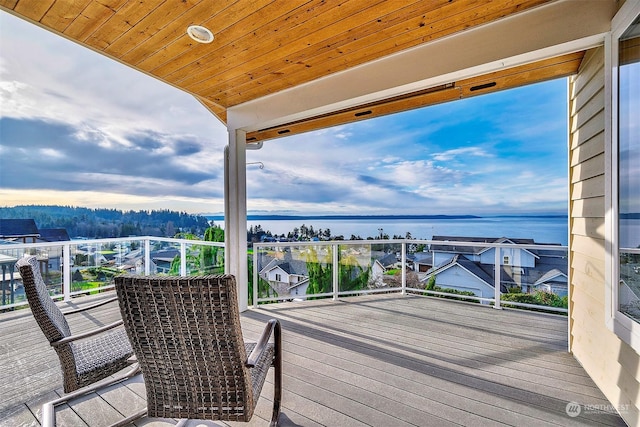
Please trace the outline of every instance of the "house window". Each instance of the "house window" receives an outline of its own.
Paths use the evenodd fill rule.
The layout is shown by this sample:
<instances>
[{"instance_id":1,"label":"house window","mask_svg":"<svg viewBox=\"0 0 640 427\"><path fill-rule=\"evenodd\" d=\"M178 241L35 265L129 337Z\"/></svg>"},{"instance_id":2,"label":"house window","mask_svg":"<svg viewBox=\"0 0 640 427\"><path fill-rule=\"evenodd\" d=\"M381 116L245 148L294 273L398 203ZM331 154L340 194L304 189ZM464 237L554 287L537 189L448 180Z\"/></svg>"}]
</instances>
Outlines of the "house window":
<instances>
[{"instance_id":1,"label":"house window","mask_svg":"<svg viewBox=\"0 0 640 427\"><path fill-rule=\"evenodd\" d=\"M281 274L277 274L275 275L276 281L281 282L282 280Z\"/></svg>"},{"instance_id":2,"label":"house window","mask_svg":"<svg viewBox=\"0 0 640 427\"><path fill-rule=\"evenodd\" d=\"M607 272L606 315L607 325L619 338L640 352L640 130L637 119L640 115L640 2L625 2L612 21L612 31L606 42L606 53L607 91L611 101L607 116L606 126L609 131L606 148L610 162L607 166L608 198L606 221L607 237L605 241L607 253L612 254L604 260Z\"/></svg>"},{"instance_id":3,"label":"house window","mask_svg":"<svg viewBox=\"0 0 640 427\"><path fill-rule=\"evenodd\" d=\"M636 17L632 24L626 29L618 39L618 121L617 125L618 147L618 256L618 310L636 322L640 322L640 128L637 121L640 116L640 17Z\"/></svg>"},{"instance_id":4,"label":"house window","mask_svg":"<svg viewBox=\"0 0 640 427\"><path fill-rule=\"evenodd\" d=\"M510 263L510 261L509 256L504 256L503 259L503 265L509 265Z\"/></svg>"}]
</instances>

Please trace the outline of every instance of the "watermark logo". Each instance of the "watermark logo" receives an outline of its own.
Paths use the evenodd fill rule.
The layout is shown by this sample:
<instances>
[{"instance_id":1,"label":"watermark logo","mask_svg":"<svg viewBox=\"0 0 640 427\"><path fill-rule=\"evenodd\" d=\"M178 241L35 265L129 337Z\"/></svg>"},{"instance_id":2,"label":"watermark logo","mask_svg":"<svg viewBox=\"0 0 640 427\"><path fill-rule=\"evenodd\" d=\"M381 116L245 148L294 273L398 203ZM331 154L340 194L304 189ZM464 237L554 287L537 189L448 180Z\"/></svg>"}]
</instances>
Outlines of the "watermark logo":
<instances>
[{"instance_id":1,"label":"watermark logo","mask_svg":"<svg viewBox=\"0 0 640 427\"><path fill-rule=\"evenodd\" d=\"M580 404L572 401L572 402L567 403L565 410L568 416L573 418L579 416L582 410L582 408Z\"/></svg>"},{"instance_id":2,"label":"watermark logo","mask_svg":"<svg viewBox=\"0 0 640 427\"><path fill-rule=\"evenodd\" d=\"M583 414L621 414L626 412L630 409L630 404L621 404L616 406L609 404L582 404L572 401L567 403L565 410L567 415L573 418Z\"/></svg>"}]
</instances>

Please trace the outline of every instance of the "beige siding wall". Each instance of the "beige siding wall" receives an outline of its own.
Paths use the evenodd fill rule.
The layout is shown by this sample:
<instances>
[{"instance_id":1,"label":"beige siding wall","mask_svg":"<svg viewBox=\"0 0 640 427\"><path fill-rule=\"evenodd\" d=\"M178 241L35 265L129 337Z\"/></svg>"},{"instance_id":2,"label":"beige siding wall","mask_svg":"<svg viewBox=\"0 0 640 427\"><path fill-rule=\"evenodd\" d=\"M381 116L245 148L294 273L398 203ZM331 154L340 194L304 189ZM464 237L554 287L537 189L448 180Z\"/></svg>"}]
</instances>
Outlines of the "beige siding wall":
<instances>
[{"instance_id":1,"label":"beige siding wall","mask_svg":"<svg viewBox=\"0 0 640 427\"><path fill-rule=\"evenodd\" d=\"M605 178L605 133L604 48L598 48L587 52L578 74L570 82L570 202L571 308L570 316L571 351L614 406L621 409L621 414L629 425L640 425L638 410L640 406L640 356L605 326Z\"/></svg>"}]
</instances>

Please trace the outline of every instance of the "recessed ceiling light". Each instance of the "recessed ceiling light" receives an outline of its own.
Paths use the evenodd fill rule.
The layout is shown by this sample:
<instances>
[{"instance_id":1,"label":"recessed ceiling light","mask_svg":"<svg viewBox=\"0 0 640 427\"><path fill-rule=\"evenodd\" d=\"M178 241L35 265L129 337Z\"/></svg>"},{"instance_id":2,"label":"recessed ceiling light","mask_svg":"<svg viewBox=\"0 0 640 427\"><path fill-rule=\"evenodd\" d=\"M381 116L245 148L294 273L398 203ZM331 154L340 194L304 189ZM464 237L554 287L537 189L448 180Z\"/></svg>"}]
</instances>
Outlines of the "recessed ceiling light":
<instances>
[{"instance_id":1,"label":"recessed ceiling light","mask_svg":"<svg viewBox=\"0 0 640 427\"><path fill-rule=\"evenodd\" d=\"M188 26L187 33L194 41L205 44L210 43L214 40L214 36L210 30L202 26L196 25Z\"/></svg>"}]
</instances>

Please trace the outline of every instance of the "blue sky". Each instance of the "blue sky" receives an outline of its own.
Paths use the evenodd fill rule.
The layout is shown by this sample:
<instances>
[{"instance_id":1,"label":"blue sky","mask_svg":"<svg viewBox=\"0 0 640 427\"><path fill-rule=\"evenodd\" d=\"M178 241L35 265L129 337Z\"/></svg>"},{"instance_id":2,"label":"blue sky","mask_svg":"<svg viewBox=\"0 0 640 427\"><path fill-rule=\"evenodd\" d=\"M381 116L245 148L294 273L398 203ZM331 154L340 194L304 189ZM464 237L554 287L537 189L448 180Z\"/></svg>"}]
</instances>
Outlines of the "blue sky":
<instances>
[{"instance_id":1,"label":"blue sky","mask_svg":"<svg viewBox=\"0 0 640 427\"><path fill-rule=\"evenodd\" d=\"M0 205L33 204L55 204L126 209L169 209L200 213L223 212L223 149L227 142L226 128L192 97L169 86L0 11ZM248 209L253 213L340 214L500 214L567 213L567 85L566 78L545 83L266 142L260 151L248 151L247 162L263 162L263 169L251 164L247 166Z\"/></svg>"}]
</instances>

